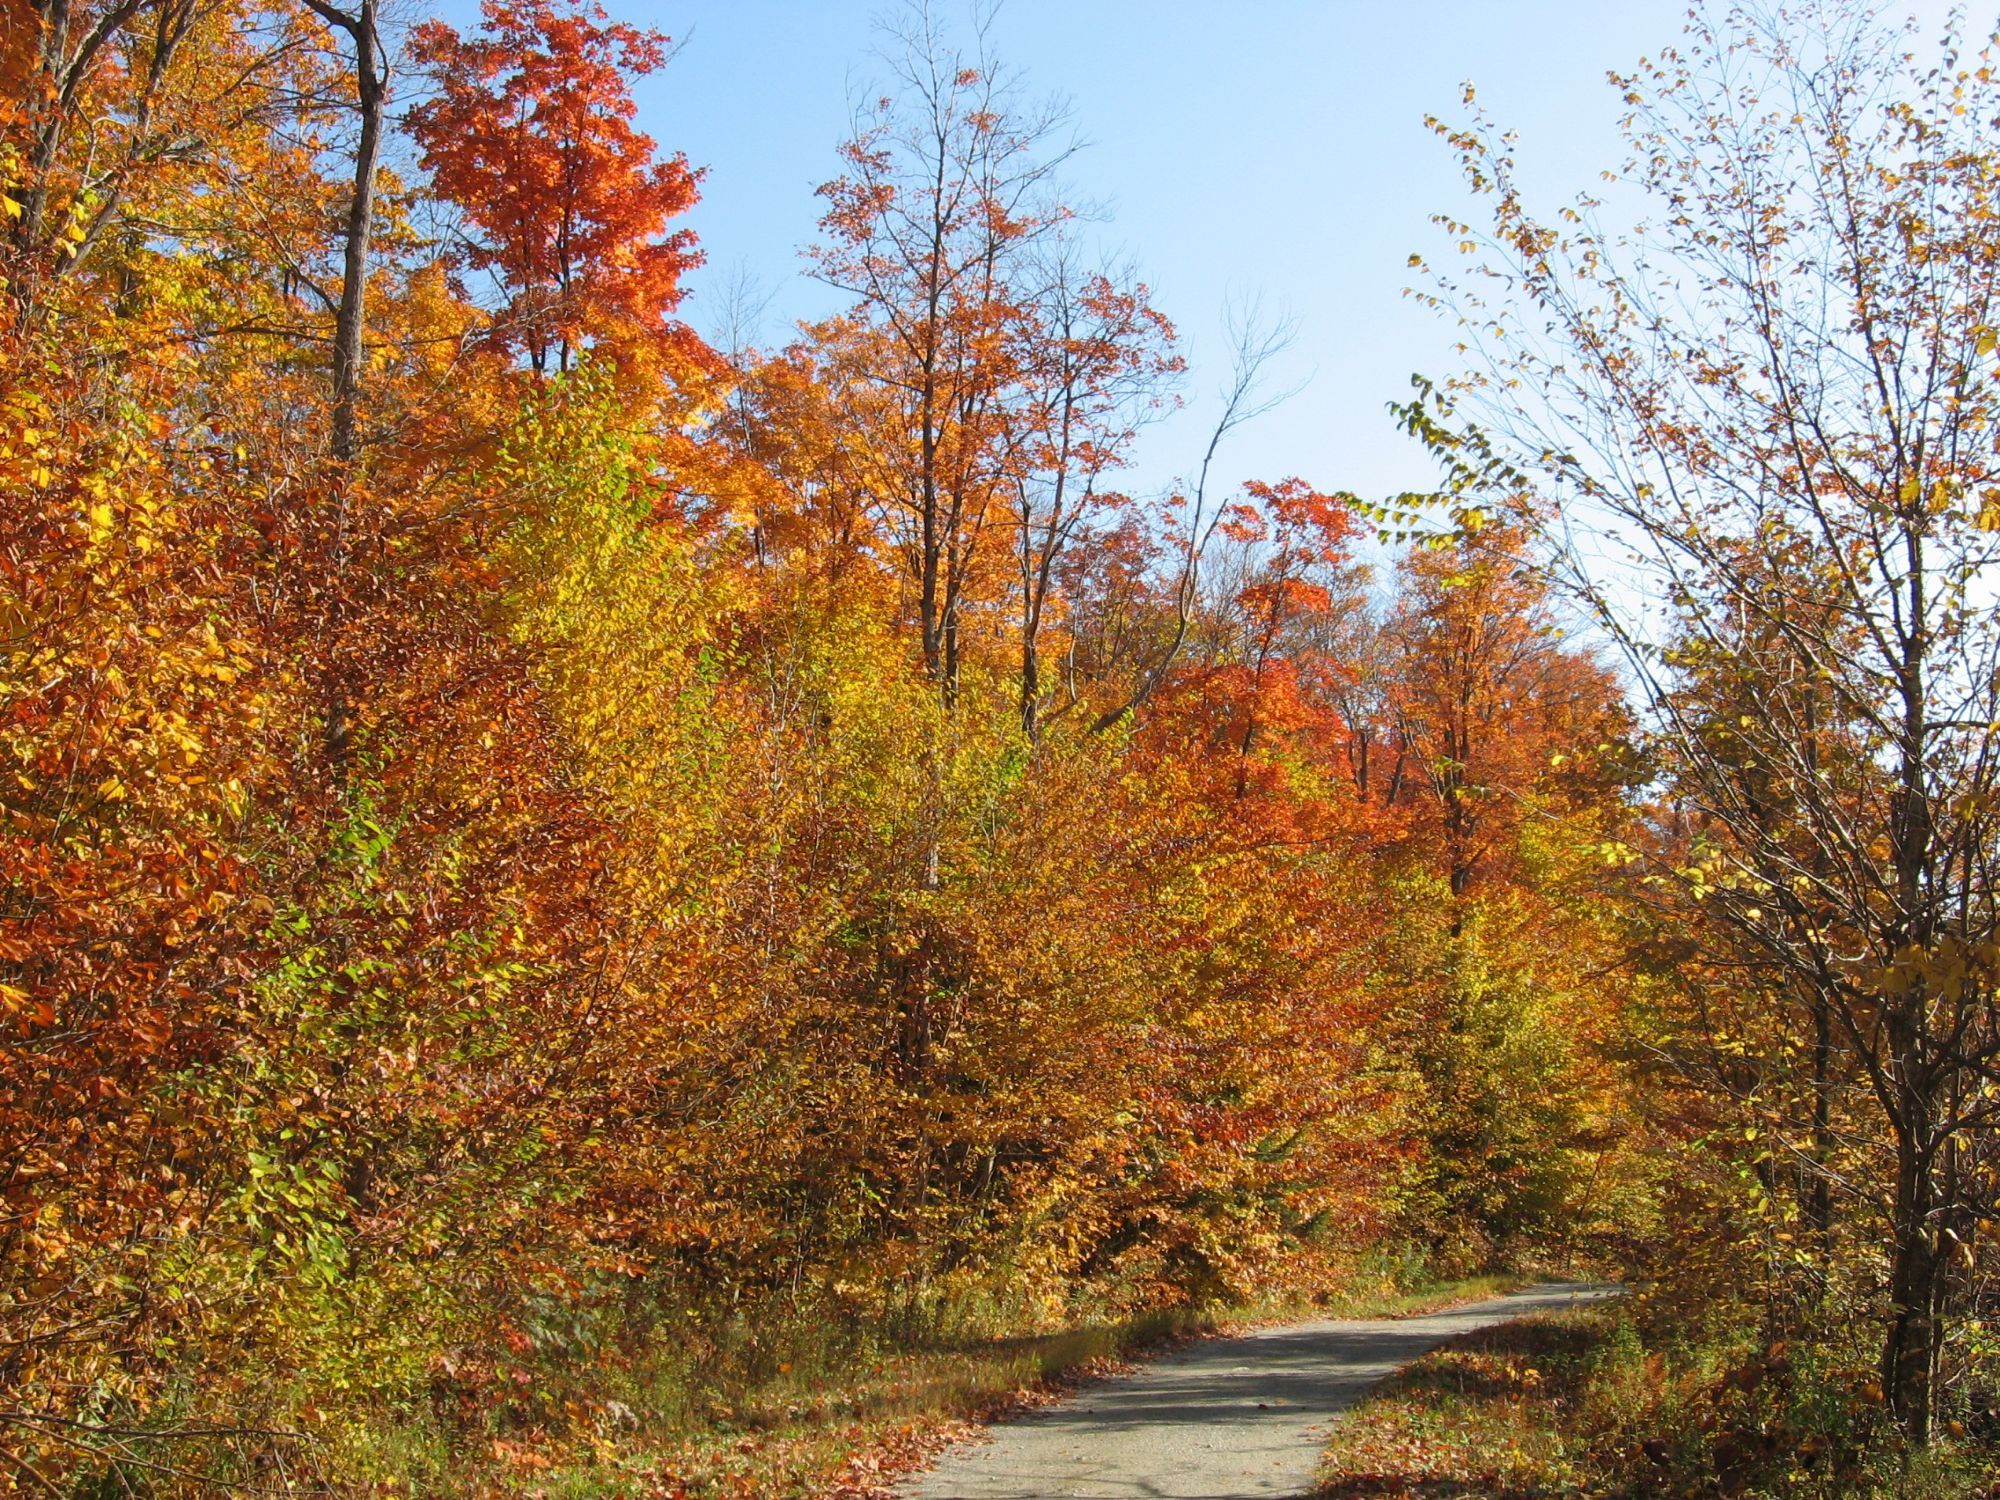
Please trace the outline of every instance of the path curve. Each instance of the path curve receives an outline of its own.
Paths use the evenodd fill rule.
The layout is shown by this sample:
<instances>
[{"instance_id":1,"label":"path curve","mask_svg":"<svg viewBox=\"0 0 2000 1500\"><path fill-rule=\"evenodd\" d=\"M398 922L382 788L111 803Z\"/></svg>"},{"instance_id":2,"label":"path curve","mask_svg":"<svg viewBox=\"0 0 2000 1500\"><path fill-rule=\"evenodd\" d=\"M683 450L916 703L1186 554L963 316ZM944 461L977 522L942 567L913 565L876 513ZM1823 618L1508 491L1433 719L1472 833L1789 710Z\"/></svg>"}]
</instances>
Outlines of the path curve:
<instances>
[{"instance_id":1,"label":"path curve","mask_svg":"<svg viewBox=\"0 0 2000 1500\"><path fill-rule=\"evenodd\" d=\"M992 1442L954 1452L902 1489L908 1500L1053 1500L1057 1497L1090 1497L1094 1500L1265 1500L1309 1494L1327 1437L1326 1425L1381 1380L1445 1340L1495 1323L1618 1294L1609 1283L1568 1283L1537 1286L1484 1302L1394 1320L1332 1320L1286 1325L1243 1336L1198 1340L1137 1370L991 1429Z\"/></svg>"}]
</instances>

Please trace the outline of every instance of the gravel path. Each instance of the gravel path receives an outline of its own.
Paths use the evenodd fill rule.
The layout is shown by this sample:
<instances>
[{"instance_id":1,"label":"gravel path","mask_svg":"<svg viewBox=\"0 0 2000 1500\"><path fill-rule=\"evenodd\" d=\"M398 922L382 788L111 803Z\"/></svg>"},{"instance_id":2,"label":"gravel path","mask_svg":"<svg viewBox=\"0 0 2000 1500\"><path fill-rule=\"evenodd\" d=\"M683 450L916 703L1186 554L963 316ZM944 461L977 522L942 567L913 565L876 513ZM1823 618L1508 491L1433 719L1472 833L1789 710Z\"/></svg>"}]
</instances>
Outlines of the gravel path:
<instances>
[{"instance_id":1,"label":"gravel path","mask_svg":"<svg viewBox=\"0 0 2000 1500\"><path fill-rule=\"evenodd\" d=\"M902 1491L911 1500L1053 1500L1059 1496L1127 1500L1249 1500L1253 1497L1296 1497L1309 1494L1330 1422L1382 1379L1447 1339L1492 1324L1617 1293L1614 1286L1578 1283L1539 1286L1484 1302L1396 1320L1311 1321L1240 1336L1196 1341L1125 1376L1092 1386L1063 1401L991 1429L992 1442L954 1452Z\"/></svg>"}]
</instances>

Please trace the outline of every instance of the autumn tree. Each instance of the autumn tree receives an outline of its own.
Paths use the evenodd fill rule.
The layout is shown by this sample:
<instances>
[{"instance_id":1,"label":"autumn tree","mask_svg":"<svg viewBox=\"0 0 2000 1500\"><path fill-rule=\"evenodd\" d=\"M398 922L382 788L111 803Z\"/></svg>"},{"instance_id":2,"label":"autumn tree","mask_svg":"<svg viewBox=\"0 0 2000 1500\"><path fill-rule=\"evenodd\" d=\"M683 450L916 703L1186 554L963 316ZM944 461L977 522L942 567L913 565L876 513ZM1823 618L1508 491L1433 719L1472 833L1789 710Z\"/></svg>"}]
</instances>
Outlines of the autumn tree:
<instances>
[{"instance_id":1,"label":"autumn tree","mask_svg":"<svg viewBox=\"0 0 2000 1500\"><path fill-rule=\"evenodd\" d=\"M1440 870L1453 900L1465 898L1482 869L1509 859L1515 831L1540 801L1569 792L1584 798L1617 785L1616 758L1625 730L1616 681L1589 656L1566 646L1544 582L1537 578L1522 532L1495 525L1446 548L1413 550L1399 567L1399 591L1388 628L1396 648L1390 706L1406 784L1396 789L1422 808L1422 821L1433 831Z\"/></svg>"},{"instance_id":2,"label":"autumn tree","mask_svg":"<svg viewBox=\"0 0 2000 1500\"><path fill-rule=\"evenodd\" d=\"M156 173L193 101L177 88L176 55L195 26L228 16L234 7L185 0L132 3L10 6L0 47L9 95L4 122L9 134L9 234L15 253L38 254L40 275L58 278L74 274L133 206L134 190ZM78 145L87 121L97 127L87 150Z\"/></svg>"},{"instance_id":3,"label":"autumn tree","mask_svg":"<svg viewBox=\"0 0 2000 1500\"><path fill-rule=\"evenodd\" d=\"M1421 1080L1427 1158L1416 1170L1415 1208L1427 1231L1462 1254L1594 1221L1580 1184L1610 1195L1621 1132L1607 1124L1612 1072L1606 1047L1622 1022L1594 975L1630 967L1631 953L1602 899L1610 870L1598 851L1632 832L1626 792L1637 773L1620 683L1596 658L1566 641L1549 587L1536 568L1532 539L1516 526L1487 523L1449 543L1414 547L1398 563L1396 596L1384 623L1383 741L1394 753L1375 794L1404 812L1405 867L1394 974L1405 989L1398 1012L1405 1054Z\"/></svg>"},{"instance_id":4,"label":"autumn tree","mask_svg":"<svg viewBox=\"0 0 2000 1500\"><path fill-rule=\"evenodd\" d=\"M864 430L874 504L879 506L911 585L923 659L944 700L955 700L963 661L963 611L1006 546L1016 360L1025 350L1009 326L1024 313L1023 257L1070 215L1057 194L1057 174L1070 151L1058 144L1060 114L1025 109L1018 82L992 58L983 26L972 54L955 45L928 3L907 9L886 53L899 90L863 114L854 137L841 147L845 174L824 186L823 242L811 252L816 275L858 300L842 327L826 331L849 348L833 379L866 384L889 424Z\"/></svg>"},{"instance_id":5,"label":"autumn tree","mask_svg":"<svg viewBox=\"0 0 2000 1500\"><path fill-rule=\"evenodd\" d=\"M401 257L402 224L370 205L365 101L382 71L372 6L46 7L36 97L47 111L8 112L8 202L27 187L17 168L38 153L44 223L5 251L9 316L0 342L0 737L14 775L0 804L1 1449L29 1482L283 1462L305 1438L259 1417L288 1382L330 1375L314 1329L334 1316L370 1354L374 1380L396 1380L399 1316L374 1299L399 1277L415 1178L480 1179L494 1226L551 1176L516 1154L556 1076L576 1077L572 1048L544 1027L577 973L565 960L513 968L602 866L533 729L525 654L488 602L497 591L490 530L525 490L437 484L431 396L471 313ZM478 1090L516 1122L481 1124L368 1061L394 1040L410 1072L501 1066ZM494 370L458 367L454 404L461 439L491 405ZM476 1022L421 977L483 970L493 987ZM482 1134L492 1151L475 1165L459 1148Z\"/></svg>"},{"instance_id":6,"label":"autumn tree","mask_svg":"<svg viewBox=\"0 0 2000 1500\"><path fill-rule=\"evenodd\" d=\"M1160 412L1183 365L1174 348L1173 326L1149 305L1147 289L1129 276L1085 269L1073 237L1056 233L1029 258L1023 304L1005 326L1012 371L1009 474L1013 491L1019 597L1019 708L1024 734L1036 739L1043 716L1042 628L1060 602L1057 587L1073 549L1116 527L1116 514L1132 505L1112 484L1142 423Z\"/></svg>"},{"instance_id":7,"label":"autumn tree","mask_svg":"<svg viewBox=\"0 0 2000 1500\"><path fill-rule=\"evenodd\" d=\"M1296 389L1272 391L1267 383L1272 364L1288 348L1296 327L1287 319L1267 319L1255 304L1232 306L1227 313L1233 353L1228 372L1218 391L1217 411L1193 470L1166 495L1155 523L1124 527L1114 538L1111 572L1120 585L1108 597L1118 602L1130 644L1105 660L1099 673L1106 703L1090 726L1099 734L1131 720L1169 683L1208 604L1209 582L1204 570L1211 548L1234 511L1217 472L1217 460L1231 436L1296 393ZM1147 561L1142 571L1132 566L1142 555Z\"/></svg>"},{"instance_id":8,"label":"autumn tree","mask_svg":"<svg viewBox=\"0 0 2000 1500\"><path fill-rule=\"evenodd\" d=\"M1265 743L1280 743L1319 717L1317 678L1330 664L1323 651L1337 639L1339 623L1366 611L1367 571L1351 558L1359 524L1342 500L1293 477L1274 483L1252 480L1216 513L1227 556L1214 560L1209 582L1216 593L1190 673L1199 677L1217 712L1216 734L1234 768L1235 795L1247 793L1254 753Z\"/></svg>"},{"instance_id":9,"label":"autumn tree","mask_svg":"<svg viewBox=\"0 0 2000 1500\"><path fill-rule=\"evenodd\" d=\"M1947 1340L1965 1297L1978 1219L1992 1211L1982 1161L1999 1115L2000 1030L1993 1025L2000 910L1993 876L2000 629L1989 602L1996 573L1994 302L2000 270L1987 125L2000 105L1991 56L1966 56L1955 31L1928 67L1864 12L1824 4L1782 17L1694 18L1684 47L1618 81L1628 106L1626 180L1656 211L1639 232L1617 236L1587 200L1545 223L1524 203L1508 144L1480 121L1445 130L1493 214L1473 253L1516 288L1501 304L1479 277L1441 285L1438 296L1487 332L1493 364L1467 377L1468 400L1561 498L1572 525L1565 577L1623 650L1651 715L1664 772L1688 819L1685 850L1657 868L1721 975L1824 1014L1888 1147L1867 1172L1835 1176L1836 1208L1873 1226L1882 1390L1905 1434L1926 1442L1945 1389ZM1582 543L1590 535L1619 539L1610 562Z\"/></svg>"},{"instance_id":10,"label":"autumn tree","mask_svg":"<svg viewBox=\"0 0 2000 1500\"><path fill-rule=\"evenodd\" d=\"M442 21L423 22L411 35L412 54L433 79L436 94L409 112L409 128L440 195L462 209L473 232L465 252L472 268L492 272L501 289L493 337L520 350L536 374L567 370L585 347L598 346L647 373L673 372L706 363L706 349L673 315L684 295L680 279L700 261L691 232L668 227L696 201L700 174L680 154L658 161L654 142L635 128L631 82L663 67L671 54L665 35L608 19L601 7L579 0L539 0L524 6L487 0L482 33L466 38Z\"/></svg>"}]
</instances>

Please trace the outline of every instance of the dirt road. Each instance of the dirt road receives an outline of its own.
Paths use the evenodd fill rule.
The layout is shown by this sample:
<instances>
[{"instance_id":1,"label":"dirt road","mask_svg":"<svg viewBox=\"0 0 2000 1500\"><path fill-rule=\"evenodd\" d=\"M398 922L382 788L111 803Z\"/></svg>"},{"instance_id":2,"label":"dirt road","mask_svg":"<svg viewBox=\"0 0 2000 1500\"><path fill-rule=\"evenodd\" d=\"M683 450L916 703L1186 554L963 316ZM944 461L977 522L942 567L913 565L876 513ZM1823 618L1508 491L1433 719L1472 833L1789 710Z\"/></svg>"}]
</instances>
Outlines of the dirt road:
<instances>
[{"instance_id":1,"label":"dirt road","mask_svg":"<svg viewBox=\"0 0 2000 1500\"><path fill-rule=\"evenodd\" d=\"M1315 1322L1277 1327L1245 1336L1197 1341L1126 1376L1089 1387L1063 1402L993 1428L991 1442L949 1454L935 1469L912 1479L904 1492L912 1500L1055 1500L1055 1496L1127 1500L1249 1500L1253 1497L1296 1497L1309 1493L1329 1423L1379 1381L1446 1339L1519 1316L1615 1294L1617 1288L1593 1283L1538 1286L1496 1299L1425 1315L1389 1320Z\"/></svg>"}]
</instances>

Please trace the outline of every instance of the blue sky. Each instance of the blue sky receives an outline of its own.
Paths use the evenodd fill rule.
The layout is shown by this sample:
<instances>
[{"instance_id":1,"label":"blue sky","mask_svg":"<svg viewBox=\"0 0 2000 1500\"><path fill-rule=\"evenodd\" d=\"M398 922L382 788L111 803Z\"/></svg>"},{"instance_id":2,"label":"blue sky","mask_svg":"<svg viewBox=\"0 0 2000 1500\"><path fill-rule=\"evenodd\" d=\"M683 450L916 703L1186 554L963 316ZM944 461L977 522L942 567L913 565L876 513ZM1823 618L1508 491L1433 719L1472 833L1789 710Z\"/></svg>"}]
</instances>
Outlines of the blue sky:
<instances>
[{"instance_id":1,"label":"blue sky","mask_svg":"<svg viewBox=\"0 0 2000 1500\"><path fill-rule=\"evenodd\" d=\"M1471 80L1494 118L1519 130L1524 181L1545 201L1591 188L1618 160L1617 101L1604 76L1678 39L1686 0L1236 0L1005 0L996 23L997 52L1040 90L1067 96L1085 149L1072 166L1078 189L1112 209L1105 240L1134 261L1182 332L1191 370L1188 408L1146 435L1130 482L1136 490L1162 486L1195 462L1229 358L1222 311L1231 297L1255 297L1297 319L1299 334L1276 379L1305 389L1237 436L1221 463L1224 480L1299 474L1321 487L1378 495L1427 483L1425 456L1397 432L1384 404L1406 394L1411 372L1447 373L1452 334L1438 318L1404 297L1410 253L1445 249L1431 214L1469 211L1447 148L1424 128L1425 114L1454 115L1460 83ZM829 293L804 279L799 251L815 234L817 184L833 175L852 97L872 95L875 0L603 0L615 16L660 28L687 44L667 70L640 83L641 124L662 144L709 168L703 202L690 218L710 258L691 283L690 320L708 329L731 279L746 274L770 294L766 339L779 340L790 320L830 310ZM1946 0L1891 0L1934 20Z\"/></svg>"}]
</instances>

